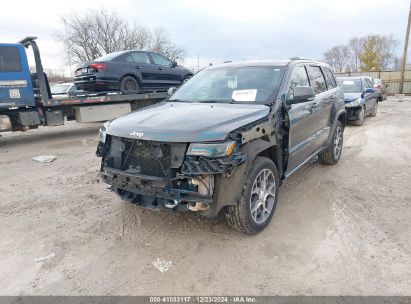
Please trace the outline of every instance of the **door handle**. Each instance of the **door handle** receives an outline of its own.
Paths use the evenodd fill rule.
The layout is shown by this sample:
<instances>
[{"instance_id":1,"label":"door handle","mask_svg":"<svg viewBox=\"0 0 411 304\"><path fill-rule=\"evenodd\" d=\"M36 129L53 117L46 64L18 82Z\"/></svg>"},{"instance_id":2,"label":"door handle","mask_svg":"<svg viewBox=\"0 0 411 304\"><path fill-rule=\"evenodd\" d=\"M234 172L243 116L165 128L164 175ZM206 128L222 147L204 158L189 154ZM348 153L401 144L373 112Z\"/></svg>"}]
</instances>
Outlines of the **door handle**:
<instances>
[{"instance_id":1,"label":"door handle","mask_svg":"<svg viewBox=\"0 0 411 304\"><path fill-rule=\"evenodd\" d=\"M161 66L160 68L159 66L158 70L162 70Z\"/></svg>"},{"instance_id":2,"label":"door handle","mask_svg":"<svg viewBox=\"0 0 411 304\"><path fill-rule=\"evenodd\" d=\"M140 69L140 66L136 66L136 69Z\"/></svg>"}]
</instances>

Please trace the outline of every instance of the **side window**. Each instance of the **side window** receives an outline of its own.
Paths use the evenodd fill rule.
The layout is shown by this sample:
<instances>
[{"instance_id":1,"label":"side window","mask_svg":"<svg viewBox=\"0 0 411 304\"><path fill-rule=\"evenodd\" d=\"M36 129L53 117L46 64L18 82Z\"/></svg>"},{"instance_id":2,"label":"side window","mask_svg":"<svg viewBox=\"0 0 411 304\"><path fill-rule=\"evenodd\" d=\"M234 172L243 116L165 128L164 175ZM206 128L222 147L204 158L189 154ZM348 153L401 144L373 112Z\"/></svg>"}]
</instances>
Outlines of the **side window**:
<instances>
[{"instance_id":1,"label":"side window","mask_svg":"<svg viewBox=\"0 0 411 304\"><path fill-rule=\"evenodd\" d=\"M327 86L327 87L329 90L334 88L338 86L337 85L334 77L331 71L327 68L322 68L325 78Z\"/></svg>"},{"instance_id":2,"label":"side window","mask_svg":"<svg viewBox=\"0 0 411 304\"><path fill-rule=\"evenodd\" d=\"M138 63L142 63L149 64L150 62L150 60L148 54L145 52L135 52L131 54L131 55L133 62Z\"/></svg>"},{"instance_id":3,"label":"side window","mask_svg":"<svg viewBox=\"0 0 411 304\"><path fill-rule=\"evenodd\" d=\"M306 70L304 66L300 66L296 68L295 68L292 74L291 78L288 92L287 97L287 99L291 99L293 98L294 90L297 86L309 86L309 82L308 77Z\"/></svg>"},{"instance_id":4,"label":"side window","mask_svg":"<svg viewBox=\"0 0 411 304\"><path fill-rule=\"evenodd\" d=\"M318 66L308 66L308 72L310 80L316 94L322 93L323 92L327 90L325 80L320 67Z\"/></svg>"},{"instance_id":5,"label":"side window","mask_svg":"<svg viewBox=\"0 0 411 304\"><path fill-rule=\"evenodd\" d=\"M172 63L172 61L165 57L161 55L155 53L151 53L151 56L155 64L167 66L170 66Z\"/></svg>"}]
</instances>

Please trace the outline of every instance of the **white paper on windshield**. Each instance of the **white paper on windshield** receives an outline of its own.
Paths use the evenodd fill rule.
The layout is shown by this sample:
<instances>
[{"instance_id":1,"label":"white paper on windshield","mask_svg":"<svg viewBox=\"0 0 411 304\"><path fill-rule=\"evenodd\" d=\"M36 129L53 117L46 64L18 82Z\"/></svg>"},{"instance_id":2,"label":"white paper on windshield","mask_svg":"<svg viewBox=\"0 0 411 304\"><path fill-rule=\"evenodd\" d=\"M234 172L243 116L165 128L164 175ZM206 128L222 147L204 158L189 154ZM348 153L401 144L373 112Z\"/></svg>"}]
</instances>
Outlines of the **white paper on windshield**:
<instances>
[{"instance_id":1,"label":"white paper on windshield","mask_svg":"<svg viewBox=\"0 0 411 304\"><path fill-rule=\"evenodd\" d=\"M231 80L228 80L228 86L230 89L234 89L237 88L237 80L235 79Z\"/></svg>"},{"instance_id":2,"label":"white paper on windshield","mask_svg":"<svg viewBox=\"0 0 411 304\"><path fill-rule=\"evenodd\" d=\"M352 85L354 84L354 81L344 81L343 84Z\"/></svg>"},{"instance_id":3,"label":"white paper on windshield","mask_svg":"<svg viewBox=\"0 0 411 304\"><path fill-rule=\"evenodd\" d=\"M248 89L246 90L234 90L232 93L232 99L235 101L256 101L257 89Z\"/></svg>"}]
</instances>

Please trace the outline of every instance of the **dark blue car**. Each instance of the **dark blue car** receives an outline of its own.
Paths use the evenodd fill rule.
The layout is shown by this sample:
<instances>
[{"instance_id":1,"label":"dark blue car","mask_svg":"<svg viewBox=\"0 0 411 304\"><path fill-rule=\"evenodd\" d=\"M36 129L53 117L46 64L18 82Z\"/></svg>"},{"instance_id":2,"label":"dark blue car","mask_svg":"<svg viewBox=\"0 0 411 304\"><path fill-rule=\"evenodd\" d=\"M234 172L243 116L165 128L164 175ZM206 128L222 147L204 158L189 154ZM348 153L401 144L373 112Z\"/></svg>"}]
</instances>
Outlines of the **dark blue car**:
<instances>
[{"instance_id":1,"label":"dark blue car","mask_svg":"<svg viewBox=\"0 0 411 304\"><path fill-rule=\"evenodd\" d=\"M378 93L374 88L372 80L368 77L364 76L358 77L345 77L337 78L339 85L342 89L344 94L345 105L347 113L347 120L353 124L359 126L363 125L365 117L368 116L374 117L377 115L378 101Z\"/></svg>"},{"instance_id":2,"label":"dark blue car","mask_svg":"<svg viewBox=\"0 0 411 304\"><path fill-rule=\"evenodd\" d=\"M141 51L119 51L121 52L110 53L85 64L75 72L74 82L78 89L89 91L119 91L123 93L136 93L149 90L165 90L171 87L177 87L193 75L192 71L184 67L180 66L174 61L157 53Z\"/></svg>"}]
</instances>

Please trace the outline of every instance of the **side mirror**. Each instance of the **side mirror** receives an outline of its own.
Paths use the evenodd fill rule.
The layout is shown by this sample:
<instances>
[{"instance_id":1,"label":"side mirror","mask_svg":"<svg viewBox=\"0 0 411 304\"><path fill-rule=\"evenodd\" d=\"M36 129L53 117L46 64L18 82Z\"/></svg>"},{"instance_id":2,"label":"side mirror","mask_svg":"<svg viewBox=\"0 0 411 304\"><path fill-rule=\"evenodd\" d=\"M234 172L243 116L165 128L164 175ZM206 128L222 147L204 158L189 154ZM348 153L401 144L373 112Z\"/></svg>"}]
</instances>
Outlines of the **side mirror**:
<instances>
[{"instance_id":1,"label":"side mirror","mask_svg":"<svg viewBox=\"0 0 411 304\"><path fill-rule=\"evenodd\" d=\"M167 92L168 94L168 96L172 96L177 90L177 88L175 87L170 87Z\"/></svg>"},{"instance_id":2,"label":"side mirror","mask_svg":"<svg viewBox=\"0 0 411 304\"><path fill-rule=\"evenodd\" d=\"M368 94L366 93L374 93L375 91L375 89L373 88L366 88L364 92L364 93Z\"/></svg>"},{"instance_id":3,"label":"side mirror","mask_svg":"<svg viewBox=\"0 0 411 304\"><path fill-rule=\"evenodd\" d=\"M287 104L291 105L292 104L296 104L309 101L309 100L313 100L315 97L315 92L313 88L309 86L298 86L294 88L293 96L292 99L287 100Z\"/></svg>"},{"instance_id":4,"label":"side mirror","mask_svg":"<svg viewBox=\"0 0 411 304\"><path fill-rule=\"evenodd\" d=\"M177 66L177 62L176 61L172 61L171 66L172 68L173 66L173 68Z\"/></svg>"}]
</instances>

